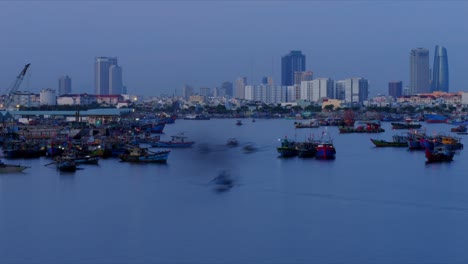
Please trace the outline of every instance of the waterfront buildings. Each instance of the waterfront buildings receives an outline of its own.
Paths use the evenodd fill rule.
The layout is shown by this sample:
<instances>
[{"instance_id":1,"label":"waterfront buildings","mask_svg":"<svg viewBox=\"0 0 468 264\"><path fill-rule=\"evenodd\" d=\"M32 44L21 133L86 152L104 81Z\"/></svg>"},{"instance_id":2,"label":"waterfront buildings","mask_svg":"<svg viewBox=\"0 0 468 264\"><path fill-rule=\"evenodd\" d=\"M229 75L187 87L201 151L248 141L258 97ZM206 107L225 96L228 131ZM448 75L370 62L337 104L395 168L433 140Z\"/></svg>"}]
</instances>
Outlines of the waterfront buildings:
<instances>
[{"instance_id":1,"label":"waterfront buildings","mask_svg":"<svg viewBox=\"0 0 468 264\"><path fill-rule=\"evenodd\" d=\"M430 92L430 79L429 56L429 51L424 48L416 48L411 50L410 57L410 82L409 91L410 95L415 94L422 93L426 93Z\"/></svg>"},{"instance_id":2,"label":"waterfront buildings","mask_svg":"<svg viewBox=\"0 0 468 264\"><path fill-rule=\"evenodd\" d=\"M69 76L65 75L64 75L60 77L59 78L58 83L58 87L59 95L68 94L72 93L71 92L71 79Z\"/></svg>"},{"instance_id":3,"label":"waterfront buildings","mask_svg":"<svg viewBox=\"0 0 468 264\"><path fill-rule=\"evenodd\" d=\"M402 81L390 81L388 85L388 94L394 98L397 98L403 95L402 93L403 93Z\"/></svg>"},{"instance_id":4,"label":"waterfront buildings","mask_svg":"<svg viewBox=\"0 0 468 264\"><path fill-rule=\"evenodd\" d=\"M194 95L194 90L192 86L188 85L184 85L182 91L182 97L186 100L188 100L190 96Z\"/></svg>"},{"instance_id":5,"label":"waterfront buildings","mask_svg":"<svg viewBox=\"0 0 468 264\"><path fill-rule=\"evenodd\" d=\"M431 91L436 91L449 92L449 76L448 61L447 52L446 48L442 46L436 45L435 49L433 69L432 79L431 86Z\"/></svg>"},{"instance_id":6,"label":"waterfront buildings","mask_svg":"<svg viewBox=\"0 0 468 264\"><path fill-rule=\"evenodd\" d=\"M111 88L110 89L111 82L110 78L111 74L111 66L118 66L117 57L95 57L95 95L106 95L110 94ZM116 80L112 81L115 85L118 81L121 85L122 81L121 78L120 81ZM112 75L118 78L117 71ZM120 71L120 78L122 75Z\"/></svg>"},{"instance_id":7,"label":"waterfront buildings","mask_svg":"<svg viewBox=\"0 0 468 264\"><path fill-rule=\"evenodd\" d=\"M303 55L301 51L290 51L290 53L282 57L281 64L281 86L287 86L294 85L295 72L301 72L305 71L306 65L306 59L305 55Z\"/></svg>"}]
</instances>

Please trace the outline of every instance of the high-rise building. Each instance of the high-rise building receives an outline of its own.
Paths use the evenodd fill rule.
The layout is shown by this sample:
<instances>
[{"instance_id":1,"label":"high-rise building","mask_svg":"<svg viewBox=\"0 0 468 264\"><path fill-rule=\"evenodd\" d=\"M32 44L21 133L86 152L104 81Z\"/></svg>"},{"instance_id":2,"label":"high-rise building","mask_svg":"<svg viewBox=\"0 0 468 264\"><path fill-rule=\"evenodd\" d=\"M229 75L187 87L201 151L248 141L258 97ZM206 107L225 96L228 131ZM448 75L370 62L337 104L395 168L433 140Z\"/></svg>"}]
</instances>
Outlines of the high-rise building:
<instances>
[{"instance_id":1,"label":"high-rise building","mask_svg":"<svg viewBox=\"0 0 468 264\"><path fill-rule=\"evenodd\" d=\"M95 94L98 95L109 95L110 89L110 67L114 65L118 65L117 61L117 57L96 57L95 60Z\"/></svg>"},{"instance_id":2,"label":"high-rise building","mask_svg":"<svg viewBox=\"0 0 468 264\"><path fill-rule=\"evenodd\" d=\"M436 45L435 50L432 79L431 86L431 91L438 91L449 92L449 74L448 61L447 52L446 48L442 46Z\"/></svg>"},{"instance_id":3,"label":"high-rise building","mask_svg":"<svg viewBox=\"0 0 468 264\"><path fill-rule=\"evenodd\" d=\"M232 97L233 95L233 86L232 82L224 82L221 84L221 88L223 91L224 96Z\"/></svg>"},{"instance_id":4,"label":"high-rise building","mask_svg":"<svg viewBox=\"0 0 468 264\"><path fill-rule=\"evenodd\" d=\"M388 85L388 92L389 96L391 96L395 98L401 97L402 95L403 90L402 81L390 81Z\"/></svg>"},{"instance_id":5,"label":"high-rise building","mask_svg":"<svg viewBox=\"0 0 468 264\"><path fill-rule=\"evenodd\" d=\"M429 51L424 48L417 48L411 50L410 57L410 88L409 93L411 94L426 93L430 92L430 78L429 55Z\"/></svg>"},{"instance_id":6,"label":"high-rise building","mask_svg":"<svg viewBox=\"0 0 468 264\"><path fill-rule=\"evenodd\" d=\"M116 65L112 65L109 69L109 94L114 95L118 95L123 93L122 73L122 69L120 66Z\"/></svg>"},{"instance_id":7,"label":"high-rise building","mask_svg":"<svg viewBox=\"0 0 468 264\"><path fill-rule=\"evenodd\" d=\"M234 97L240 99L247 99L246 96L245 88L247 85L247 78L245 77L241 77L237 79L235 83L235 88Z\"/></svg>"},{"instance_id":8,"label":"high-rise building","mask_svg":"<svg viewBox=\"0 0 468 264\"><path fill-rule=\"evenodd\" d=\"M296 84L300 85L302 82L303 81L308 81L313 80L313 72L311 71L305 71L301 72L295 72L294 75L294 84Z\"/></svg>"},{"instance_id":9,"label":"high-rise building","mask_svg":"<svg viewBox=\"0 0 468 264\"><path fill-rule=\"evenodd\" d=\"M337 81L335 87L336 87L335 96L337 100L343 100L348 103L357 103L357 102L361 103L368 99L368 94L369 84L367 79L362 78L358 78L350 78L343 80Z\"/></svg>"},{"instance_id":10,"label":"high-rise building","mask_svg":"<svg viewBox=\"0 0 468 264\"><path fill-rule=\"evenodd\" d=\"M188 85L184 85L184 86L182 90L182 96L187 100L188 100L190 96L194 95L194 90L192 86Z\"/></svg>"},{"instance_id":11,"label":"high-rise building","mask_svg":"<svg viewBox=\"0 0 468 264\"><path fill-rule=\"evenodd\" d=\"M301 51L290 51L290 53L282 57L281 76L281 86L287 86L294 85L295 77L295 72L301 72L305 71L306 65L306 59L305 55L303 55Z\"/></svg>"},{"instance_id":12,"label":"high-rise building","mask_svg":"<svg viewBox=\"0 0 468 264\"><path fill-rule=\"evenodd\" d=\"M313 102L317 102L321 99L326 98L334 98L334 81L329 78L318 78L318 79L306 81L301 81L301 94L300 99L307 100Z\"/></svg>"},{"instance_id":13,"label":"high-rise building","mask_svg":"<svg viewBox=\"0 0 468 264\"><path fill-rule=\"evenodd\" d=\"M71 78L68 76L64 75L59 78L59 87L58 92L59 90L59 95L70 94L71 92Z\"/></svg>"}]
</instances>

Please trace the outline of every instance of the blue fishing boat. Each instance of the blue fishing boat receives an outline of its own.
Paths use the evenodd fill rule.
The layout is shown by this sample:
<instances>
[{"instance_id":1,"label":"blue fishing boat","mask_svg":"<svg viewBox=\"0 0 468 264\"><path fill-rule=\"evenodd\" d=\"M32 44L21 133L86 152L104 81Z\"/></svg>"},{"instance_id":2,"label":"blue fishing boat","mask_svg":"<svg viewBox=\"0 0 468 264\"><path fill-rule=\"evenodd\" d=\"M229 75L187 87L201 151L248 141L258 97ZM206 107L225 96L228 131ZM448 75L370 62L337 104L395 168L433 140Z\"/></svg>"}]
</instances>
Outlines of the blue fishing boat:
<instances>
[{"instance_id":1,"label":"blue fishing boat","mask_svg":"<svg viewBox=\"0 0 468 264\"><path fill-rule=\"evenodd\" d=\"M148 148L134 147L130 149L128 153L121 154L119 157L120 157L121 161L127 162L146 163L166 163L170 152L172 151L168 150L154 151L149 151Z\"/></svg>"},{"instance_id":2,"label":"blue fishing boat","mask_svg":"<svg viewBox=\"0 0 468 264\"><path fill-rule=\"evenodd\" d=\"M156 124L151 125L150 132L153 133L163 133L163 131L165 127L166 123L164 122L160 122Z\"/></svg>"}]
</instances>

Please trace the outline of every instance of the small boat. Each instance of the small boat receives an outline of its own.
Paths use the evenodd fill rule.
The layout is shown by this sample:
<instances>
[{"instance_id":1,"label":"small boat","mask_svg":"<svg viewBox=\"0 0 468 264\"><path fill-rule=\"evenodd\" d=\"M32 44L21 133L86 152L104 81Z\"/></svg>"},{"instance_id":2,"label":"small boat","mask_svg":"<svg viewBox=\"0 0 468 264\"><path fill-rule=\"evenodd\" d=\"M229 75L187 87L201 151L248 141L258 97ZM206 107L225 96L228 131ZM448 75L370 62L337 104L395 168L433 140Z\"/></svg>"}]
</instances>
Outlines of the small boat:
<instances>
[{"instance_id":1,"label":"small boat","mask_svg":"<svg viewBox=\"0 0 468 264\"><path fill-rule=\"evenodd\" d=\"M57 169L60 171L67 172L74 172L78 169L77 168L75 161L72 159L64 157L57 157L55 161Z\"/></svg>"},{"instance_id":2,"label":"small boat","mask_svg":"<svg viewBox=\"0 0 468 264\"><path fill-rule=\"evenodd\" d=\"M0 173L10 173L21 172L28 168L30 167L25 166L10 164L6 164L2 161L0 159Z\"/></svg>"},{"instance_id":3,"label":"small boat","mask_svg":"<svg viewBox=\"0 0 468 264\"><path fill-rule=\"evenodd\" d=\"M229 138L227 141L226 145L232 147L238 146L238 142L237 139L233 138Z\"/></svg>"},{"instance_id":4,"label":"small boat","mask_svg":"<svg viewBox=\"0 0 468 264\"><path fill-rule=\"evenodd\" d=\"M234 179L230 176L229 172L225 171L221 171L219 175L212 180L212 182L215 186L215 190L221 192L226 191L230 189L234 186Z\"/></svg>"},{"instance_id":5,"label":"small boat","mask_svg":"<svg viewBox=\"0 0 468 264\"><path fill-rule=\"evenodd\" d=\"M448 145L440 144L442 145L438 145L431 148L427 147L426 150L425 154L428 163L437 162L449 162L453 160L453 157L455 153Z\"/></svg>"},{"instance_id":6,"label":"small boat","mask_svg":"<svg viewBox=\"0 0 468 264\"><path fill-rule=\"evenodd\" d=\"M373 144L377 147L408 147L408 140L406 136L395 135L393 136L392 137L392 141L388 141L377 139L370 139Z\"/></svg>"},{"instance_id":7,"label":"small boat","mask_svg":"<svg viewBox=\"0 0 468 264\"><path fill-rule=\"evenodd\" d=\"M200 114L202 115L188 115L184 117L184 120L210 120L210 117L206 115Z\"/></svg>"},{"instance_id":8,"label":"small boat","mask_svg":"<svg viewBox=\"0 0 468 264\"><path fill-rule=\"evenodd\" d=\"M188 148L192 146L195 142L193 141L186 141L187 137L182 133L179 134L171 136L171 140L169 141L160 141L162 140L146 143L148 144L152 147L167 148Z\"/></svg>"},{"instance_id":9,"label":"small boat","mask_svg":"<svg viewBox=\"0 0 468 264\"><path fill-rule=\"evenodd\" d=\"M239 126L243 125L242 121L241 120L237 120L236 125Z\"/></svg>"},{"instance_id":10,"label":"small boat","mask_svg":"<svg viewBox=\"0 0 468 264\"><path fill-rule=\"evenodd\" d=\"M320 122L318 120L314 119L313 119L308 122L310 123L294 122L295 128L316 128L320 127Z\"/></svg>"},{"instance_id":11,"label":"small boat","mask_svg":"<svg viewBox=\"0 0 468 264\"><path fill-rule=\"evenodd\" d=\"M166 163L170 152L172 151L168 150L164 150L153 152L155 151L149 151L148 148L135 147L131 147L130 149L129 147L129 151L130 152L119 155L120 159L125 162L147 163L151 162L152 163Z\"/></svg>"},{"instance_id":12,"label":"small boat","mask_svg":"<svg viewBox=\"0 0 468 264\"><path fill-rule=\"evenodd\" d=\"M256 122L256 120L254 119L252 119L252 122Z\"/></svg>"},{"instance_id":13,"label":"small boat","mask_svg":"<svg viewBox=\"0 0 468 264\"><path fill-rule=\"evenodd\" d=\"M285 136L285 138L280 140L280 147L277 147L277 152L278 152L280 157L293 157L298 155L299 154L299 150L296 147L296 143L297 142L293 141L288 140Z\"/></svg>"},{"instance_id":14,"label":"small boat","mask_svg":"<svg viewBox=\"0 0 468 264\"><path fill-rule=\"evenodd\" d=\"M451 132L461 133L466 132L467 132L467 128L466 125L460 125L454 128L451 128Z\"/></svg>"},{"instance_id":15,"label":"small boat","mask_svg":"<svg viewBox=\"0 0 468 264\"><path fill-rule=\"evenodd\" d=\"M413 121L410 121L406 122L393 122L391 123L392 127L392 129L417 129L421 128L422 125L418 122Z\"/></svg>"}]
</instances>

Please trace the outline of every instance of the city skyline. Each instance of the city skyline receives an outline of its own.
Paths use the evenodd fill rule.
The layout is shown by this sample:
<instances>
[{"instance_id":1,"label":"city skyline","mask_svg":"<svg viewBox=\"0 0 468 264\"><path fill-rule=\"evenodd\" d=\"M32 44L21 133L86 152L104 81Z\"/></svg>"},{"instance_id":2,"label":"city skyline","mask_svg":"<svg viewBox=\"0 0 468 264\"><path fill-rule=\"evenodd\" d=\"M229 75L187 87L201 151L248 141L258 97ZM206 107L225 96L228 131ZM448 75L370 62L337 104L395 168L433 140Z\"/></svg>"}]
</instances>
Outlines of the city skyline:
<instances>
[{"instance_id":1,"label":"city skyline","mask_svg":"<svg viewBox=\"0 0 468 264\"><path fill-rule=\"evenodd\" d=\"M94 93L93 58L97 56L117 56L121 64L125 66L125 83L129 93L147 95L172 94L186 83L198 87L216 87L224 81L234 82L238 77L247 77L249 81L259 82L263 76L272 76L277 85L281 79L281 56L292 50L301 50L307 57L307 70L314 71L314 78L331 78L335 80L361 76L369 80L370 96L387 93L388 81L401 79L404 87L409 86L408 51L415 47L424 47L433 50L434 45L443 45L450 53L450 91L468 91L464 78L464 59L467 55L466 46L468 40L459 32L464 32L463 26L468 20L463 13L468 7L468 2L425 2L423 7L417 2L391 2L318 2L296 1L279 3L274 1L234 2L135 2L124 1L103 3L98 1L76 2L21 2L2 2L0 8L0 27L7 38L0 52L0 89L6 90L24 64L31 62L31 71L20 89L37 92L45 88L56 88L57 76L68 75L73 77L73 91ZM244 13L244 17L257 18L254 27L248 20L231 15L237 13ZM310 10L314 10L315 16L310 16ZM277 19L280 16L294 19ZM439 17L435 21L428 17ZM72 14L65 10L75 10Z\"/></svg>"}]
</instances>

